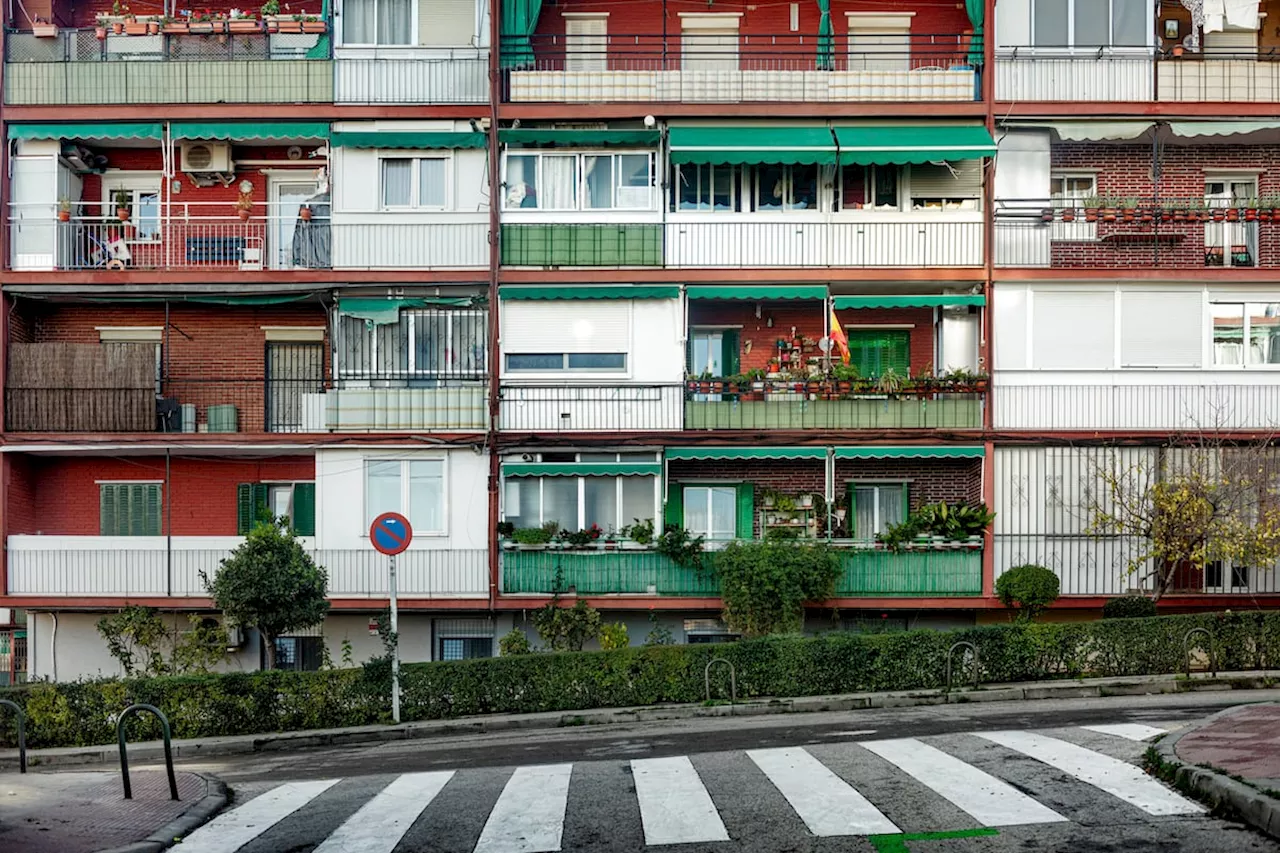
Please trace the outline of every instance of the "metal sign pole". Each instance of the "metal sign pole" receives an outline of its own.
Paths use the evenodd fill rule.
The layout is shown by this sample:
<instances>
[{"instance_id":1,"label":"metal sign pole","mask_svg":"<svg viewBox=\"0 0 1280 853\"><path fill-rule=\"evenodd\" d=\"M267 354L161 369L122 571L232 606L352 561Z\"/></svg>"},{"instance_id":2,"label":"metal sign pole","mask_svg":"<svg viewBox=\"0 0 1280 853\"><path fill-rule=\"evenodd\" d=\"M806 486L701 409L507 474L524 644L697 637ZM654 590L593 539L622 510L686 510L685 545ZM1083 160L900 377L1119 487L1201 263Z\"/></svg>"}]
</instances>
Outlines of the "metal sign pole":
<instances>
[{"instance_id":1,"label":"metal sign pole","mask_svg":"<svg viewBox=\"0 0 1280 853\"><path fill-rule=\"evenodd\" d=\"M393 639L392 646L392 695L391 693L393 721L398 724L401 720L400 705L399 672L397 583L396 568L396 556L391 554L390 559L389 584L389 596L391 631Z\"/></svg>"}]
</instances>

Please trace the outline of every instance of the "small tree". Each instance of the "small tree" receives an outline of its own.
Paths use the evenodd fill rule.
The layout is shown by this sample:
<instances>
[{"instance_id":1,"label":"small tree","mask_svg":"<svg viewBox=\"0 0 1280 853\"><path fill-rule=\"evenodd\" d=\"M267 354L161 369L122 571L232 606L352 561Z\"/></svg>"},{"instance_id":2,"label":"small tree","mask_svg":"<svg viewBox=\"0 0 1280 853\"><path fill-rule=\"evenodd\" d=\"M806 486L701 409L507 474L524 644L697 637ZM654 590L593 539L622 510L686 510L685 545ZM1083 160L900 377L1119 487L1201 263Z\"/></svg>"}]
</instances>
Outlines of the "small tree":
<instances>
[{"instance_id":1,"label":"small tree","mask_svg":"<svg viewBox=\"0 0 1280 853\"><path fill-rule=\"evenodd\" d=\"M1018 610L1016 622L1030 622L1056 600L1060 591L1060 580L1054 572L1042 566L1028 564L1013 567L1001 574L995 585L996 595L1006 607Z\"/></svg>"},{"instance_id":2,"label":"small tree","mask_svg":"<svg viewBox=\"0 0 1280 853\"><path fill-rule=\"evenodd\" d=\"M758 636L799 631L803 626L804 606L807 602L821 602L833 596L840 568L837 558L826 545L783 541L732 543L717 555L715 566L722 587L723 618L731 629L745 636Z\"/></svg>"},{"instance_id":3,"label":"small tree","mask_svg":"<svg viewBox=\"0 0 1280 853\"><path fill-rule=\"evenodd\" d=\"M126 676L167 674L169 668L163 652L163 645L168 641L168 631L163 619L154 608L133 605L124 608L116 613L101 617L97 623L97 630L106 642L108 651L120 664Z\"/></svg>"},{"instance_id":4,"label":"small tree","mask_svg":"<svg viewBox=\"0 0 1280 853\"><path fill-rule=\"evenodd\" d=\"M600 635L602 621L599 613L582 599L576 600L572 607L561 606L559 594L533 614L533 623L539 635L551 651L581 651L586 642Z\"/></svg>"},{"instance_id":5,"label":"small tree","mask_svg":"<svg viewBox=\"0 0 1280 853\"><path fill-rule=\"evenodd\" d=\"M274 520L257 524L239 547L223 561L217 575L211 579L202 572L202 581L216 604L230 621L237 625L258 628L265 642L268 668L275 669L276 639L290 631L312 626L323 620L330 606L326 597L327 573L323 568L316 566L299 543L292 530Z\"/></svg>"},{"instance_id":6,"label":"small tree","mask_svg":"<svg viewBox=\"0 0 1280 853\"><path fill-rule=\"evenodd\" d=\"M518 628L514 628L499 639L499 648L502 657L532 654L533 649L525 633Z\"/></svg>"}]
</instances>

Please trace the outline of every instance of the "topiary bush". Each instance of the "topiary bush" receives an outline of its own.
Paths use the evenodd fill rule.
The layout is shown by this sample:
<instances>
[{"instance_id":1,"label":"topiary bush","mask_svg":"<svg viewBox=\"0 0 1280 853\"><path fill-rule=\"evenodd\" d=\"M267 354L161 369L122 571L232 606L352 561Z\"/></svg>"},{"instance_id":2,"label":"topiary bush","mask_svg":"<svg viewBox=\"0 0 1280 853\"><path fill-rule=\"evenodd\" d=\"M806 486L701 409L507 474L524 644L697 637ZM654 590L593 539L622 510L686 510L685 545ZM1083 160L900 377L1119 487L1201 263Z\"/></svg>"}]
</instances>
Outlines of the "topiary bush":
<instances>
[{"instance_id":1,"label":"topiary bush","mask_svg":"<svg viewBox=\"0 0 1280 853\"><path fill-rule=\"evenodd\" d=\"M1030 622L1056 600L1060 591L1059 577L1051 570L1042 566L1027 564L1010 568L998 577L995 584L995 593L1005 606L1017 610L1017 621Z\"/></svg>"},{"instance_id":2,"label":"topiary bush","mask_svg":"<svg viewBox=\"0 0 1280 853\"><path fill-rule=\"evenodd\" d=\"M1157 616L1157 607L1155 601L1145 596L1139 595L1126 595L1108 600L1103 607L1102 616L1107 619L1130 618L1145 618Z\"/></svg>"}]
</instances>

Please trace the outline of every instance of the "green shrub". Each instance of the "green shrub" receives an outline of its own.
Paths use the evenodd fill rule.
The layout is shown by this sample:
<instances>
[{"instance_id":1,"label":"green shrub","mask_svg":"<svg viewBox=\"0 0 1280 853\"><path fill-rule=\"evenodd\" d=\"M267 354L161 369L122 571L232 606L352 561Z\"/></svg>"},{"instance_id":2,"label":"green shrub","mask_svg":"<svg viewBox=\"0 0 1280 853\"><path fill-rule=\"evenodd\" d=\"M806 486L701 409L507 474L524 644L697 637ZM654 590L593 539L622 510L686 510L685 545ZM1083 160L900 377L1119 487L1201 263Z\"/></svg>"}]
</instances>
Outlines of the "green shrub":
<instances>
[{"instance_id":1,"label":"green shrub","mask_svg":"<svg viewBox=\"0 0 1280 853\"><path fill-rule=\"evenodd\" d=\"M499 651L502 656L526 655L532 653L532 646L525 633L518 628L514 628L499 639Z\"/></svg>"},{"instance_id":2,"label":"green shrub","mask_svg":"<svg viewBox=\"0 0 1280 853\"><path fill-rule=\"evenodd\" d=\"M619 622L615 623L604 623L599 630L599 640L602 650L609 651L625 648L630 645L629 633L625 623Z\"/></svg>"},{"instance_id":3,"label":"green shrub","mask_svg":"<svg viewBox=\"0 0 1280 853\"><path fill-rule=\"evenodd\" d=\"M1052 570L1038 565L1027 564L1010 568L997 579L994 592L1004 605L1018 610L1017 619L1021 622L1030 622L1057 599L1060 589L1060 580Z\"/></svg>"},{"instance_id":4,"label":"green shrub","mask_svg":"<svg viewBox=\"0 0 1280 853\"><path fill-rule=\"evenodd\" d=\"M733 542L717 555L714 568L721 582L724 619L731 629L747 637L798 631L803 627L804 605L823 601L833 596L841 569L838 559L825 543L804 543L781 540L767 540L754 542Z\"/></svg>"},{"instance_id":5,"label":"green shrub","mask_svg":"<svg viewBox=\"0 0 1280 853\"><path fill-rule=\"evenodd\" d=\"M1184 615L1074 623L1015 623L944 632L925 630L872 635L834 632L811 638L770 636L723 645L648 645L598 652L542 654L405 665L401 673L403 719L409 721L488 713L518 713L703 701L703 669L714 656L733 663L740 698L824 695L866 691L931 689L943 686L946 651L956 641L972 642L978 649L983 682L1012 682L1086 676L1126 676L1179 672L1183 665L1183 639L1193 627L1209 630L1221 670L1259 669L1264 661L1280 659L1280 611ZM34 684L0 690L0 695L26 707L31 747L73 746L114 743L116 715L131 702L153 703L168 714L178 739L372 724L389 721L389 667L382 661L379 666L312 672L279 671ZM156 724L148 718L129 722L130 739L158 738ZM12 745L12 715L0 722L0 740Z\"/></svg>"},{"instance_id":6,"label":"green shrub","mask_svg":"<svg viewBox=\"0 0 1280 853\"><path fill-rule=\"evenodd\" d=\"M1114 598L1105 603L1103 609L1103 617L1108 619L1119 618L1142 618L1153 617L1157 615L1157 608L1155 602L1149 597L1138 595L1128 595Z\"/></svg>"}]
</instances>

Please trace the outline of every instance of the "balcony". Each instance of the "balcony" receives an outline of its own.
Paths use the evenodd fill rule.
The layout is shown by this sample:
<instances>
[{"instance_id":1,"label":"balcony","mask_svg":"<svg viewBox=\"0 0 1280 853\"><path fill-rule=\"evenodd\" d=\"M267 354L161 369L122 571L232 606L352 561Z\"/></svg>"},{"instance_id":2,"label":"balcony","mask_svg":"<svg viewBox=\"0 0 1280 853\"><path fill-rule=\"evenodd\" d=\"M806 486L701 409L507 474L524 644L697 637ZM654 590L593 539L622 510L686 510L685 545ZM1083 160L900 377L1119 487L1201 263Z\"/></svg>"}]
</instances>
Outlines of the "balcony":
<instances>
[{"instance_id":1,"label":"balcony","mask_svg":"<svg viewBox=\"0 0 1280 853\"><path fill-rule=\"evenodd\" d=\"M614 34L576 38L575 42L562 35L538 35L513 49L528 53L532 44L532 62L506 72L505 101L516 103L616 103L620 102L727 103L760 102L972 102L981 99L979 72L968 56L967 35L911 33L905 46L902 33L879 37L883 44L850 44L848 35L835 35L825 38L789 33L740 35L727 50L720 36L689 36L665 38L660 34ZM867 33L868 40L877 41L877 34ZM504 46L504 57L513 54Z\"/></svg>"},{"instance_id":2,"label":"balcony","mask_svg":"<svg viewBox=\"0 0 1280 853\"><path fill-rule=\"evenodd\" d=\"M1178 57L1163 53L1156 65L1157 100L1173 102L1280 102L1280 63L1273 54L1245 53L1223 50L1206 49L1199 53L1185 53Z\"/></svg>"},{"instance_id":3,"label":"balcony","mask_svg":"<svg viewBox=\"0 0 1280 853\"><path fill-rule=\"evenodd\" d=\"M332 103L334 98L334 66L330 59L329 36L321 34L255 32L214 36L163 34L126 36L108 33L100 40L92 28L60 30L54 38L39 38L28 32L6 33L5 100L6 105L107 105L207 103Z\"/></svg>"},{"instance_id":4,"label":"balcony","mask_svg":"<svg viewBox=\"0 0 1280 853\"><path fill-rule=\"evenodd\" d=\"M679 597L719 597L719 585L714 574L715 553L709 551L704 557L705 568L701 571L678 565L657 552L633 550L603 551L507 550L502 551L502 592L506 595L551 595L559 575L564 588L581 596L612 595L657 595ZM863 597L975 596L981 594L981 550L951 550L891 552L844 546L838 550L842 571L835 590L838 597Z\"/></svg>"},{"instance_id":5,"label":"balcony","mask_svg":"<svg viewBox=\"0 0 1280 853\"><path fill-rule=\"evenodd\" d=\"M1219 373L1215 384L1204 384L1203 378L1187 374L1187 384L1154 384L1014 385L999 383L993 393L995 429L1115 431L1194 432L1225 430L1272 430L1280 426L1280 387L1269 373L1262 373L1252 382L1229 381Z\"/></svg>"},{"instance_id":6,"label":"balcony","mask_svg":"<svg viewBox=\"0 0 1280 853\"><path fill-rule=\"evenodd\" d=\"M335 100L343 104L487 104L489 99L489 51L472 48L449 49L403 46L378 48L338 46L335 50Z\"/></svg>"},{"instance_id":7,"label":"balcony","mask_svg":"<svg viewBox=\"0 0 1280 853\"><path fill-rule=\"evenodd\" d=\"M483 379L438 381L426 379L399 378L394 379L354 380L339 383L342 387L330 388L320 393L300 393L301 432L362 432L385 431L485 431L488 425L487 384Z\"/></svg>"},{"instance_id":8,"label":"balcony","mask_svg":"<svg viewBox=\"0 0 1280 853\"><path fill-rule=\"evenodd\" d=\"M1115 102L1151 101L1156 70L1153 51L1148 48L1099 48L1047 49L1028 46L997 47L995 65L995 99L1002 102L1085 101Z\"/></svg>"},{"instance_id":9,"label":"balcony","mask_svg":"<svg viewBox=\"0 0 1280 853\"><path fill-rule=\"evenodd\" d=\"M579 267L602 266L610 267L661 266L663 262L663 233L661 224L651 223L585 224L547 223L543 224L507 224L502 227L502 264L509 266L530 266L541 267L558 266Z\"/></svg>"},{"instance_id":10,"label":"balcony","mask_svg":"<svg viewBox=\"0 0 1280 853\"><path fill-rule=\"evenodd\" d=\"M174 537L168 549L165 537L125 537L14 535L8 536L8 594L12 596L67 597L206 597L199 572L215 575L223 558L244 540L237 537ZM486 550L408 550L397 558L398 594L403 597L485 599L488 594L488 563ZM384 598L388 595L386 558L373 550L316 549L311 541L303 540L310 557L328 570L330 598Z\"/></svg>"},{"instance_id":11,"label":"balcony","mask_svg":"<svg viewBox=\"0 0 1280 853\"><path fill-rule=\"evenodd\" d=\"M679 431L682 427L683 388L679 385L661 385L589 386L504 384L500 392L500 429L509 432L548 433L640 431Z\"/></svg>"},{"instance_id":12,"label":"balcony","mask_svg":"<svg viewBox=\"0 0 1280 853\"><path fill-rule=\"evenodd\" d=\"M856 388L849 382L787 382L765 381L745 385L716 382L689 382L686 387L685 428L691 430L977 429L982 427L983 390L978 388L941 392L924 387L917 391L885 393L878 391L871 381L858 383L866 387Z\"/></svg>"},{"instance_id":13,"label":"balcony","mask_svg":"<svg viewBox=\"0 0 1280 853\"><path fill-rule=\"evenodd\" d=\"M415 221L411 216L399 214L391 221L380 215L373 221L358 214L338 213L332 225L332 265L334 269L470 269L487 268L489 263L489 228L486 216L482 215L477 222L442 221L436 217L424 217Z\"/></svg>"}]
</instances>

